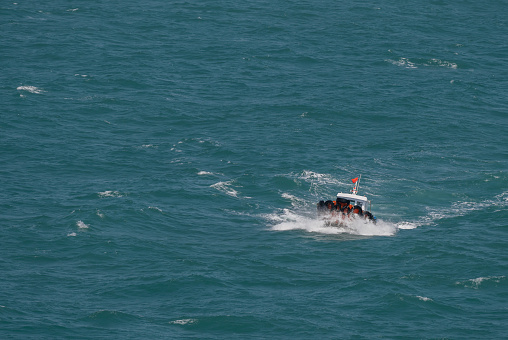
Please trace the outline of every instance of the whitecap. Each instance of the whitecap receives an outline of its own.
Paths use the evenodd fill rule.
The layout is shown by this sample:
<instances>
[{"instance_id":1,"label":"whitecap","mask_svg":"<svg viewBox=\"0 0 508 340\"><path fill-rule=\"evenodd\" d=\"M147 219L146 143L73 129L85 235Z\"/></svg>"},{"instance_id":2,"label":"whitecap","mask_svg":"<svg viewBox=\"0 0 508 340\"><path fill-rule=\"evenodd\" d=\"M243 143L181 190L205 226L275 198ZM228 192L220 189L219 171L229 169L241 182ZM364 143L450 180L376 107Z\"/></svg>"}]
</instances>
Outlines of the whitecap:
<instances>
[{"instance_id":1,"label":"whitecap","mask_svg":"<svg viewBox=\"0 0 508 340\"><path fill-rule=\"evenodd\" d=\"M495 196L495 198L494 202L497 202L497 205L501 205L506 206L508 202L508 192L504 192L500 194Z\"/></svg>"},{"instance_id":2,"label":"whitecap","mask_svg":"<svg viewBox=\"0 0 508 340\"><path fill-rule=\"evenodd\" d=\"M76 222L76 225L81 229L88 229L89 227L90 226L86 224L82 221L80 220Z\"/></svg>"},{"instance_id":3,"label":"whitecap","mask_svg":"<svg viewBox=\"0 0 508 340\"><path fill-rule=\"evenodd\" d=\"M411 69L415 69L421 66L428 67L435 66L449 68L454 69L458 69L458 64L444 60L433 58L429 60L419 60L413 61L408 58L402 57L397 60L390 59L386 59L385 61L397 66L406 68Z\"/></svg>"},{"instance_id":4,"label":"whitecap","mask_svg":"<svg viewBox=\"0 0 508 340\"><path fill-rule=\"evenodd\" d=\"M304 170L300 176L299 177L299 178L307 180L312 179L321 179L326 178L330 175L324 174L323 174L308 170Z\"/></svg>"},{"instance_id":5,"label":"whitecap","mask_svg":"<svg viewBox=\"0 0 508 340\"><path fill-rule=\"evenodd\" d=\"M397 229L413 229L417 228L417 224L409 222L400 222L396 224Z\"/></svg>"},{"instance_id":6,"label":"whitecap","mask_svg":"<svg viewBox=\"0 0 508 340\"><path fill-rule=\"evenodd\" d=\"M433 58L428 62L423 65L428 66L435 66L444 67L448 68L457 69L457 64L455 63L450 62L441 60L439 59Z\"/></svg>"},{"instance_id":7,"label":"whitecap","mask_svg":"<svg viewBox=\"0 0 508 340\"><path fill-rule=\"evenodd\" d=\"M477 278L468 280L476 287L478 287L482 282L483 281L489 279L485 277L479 277Z\"/></svg>"},{"instance_id":8,"label":"whitecap","mask_svg":"<svg viewBox=\"0 0 508 340\"><path fill-rule=\"evenodd\" d=\"M234 197L238 197L238 192L234 189L230 187L232 185L232 181L228 181L226 182L219 182L212 185L210 187L214 188L230 196Z\"/></svg>"},{"instance_id":9,"label":"whitecap","mask_svg":"<svg viewBox=\"0 0 508 340\"><path fill-rule=\"evenodd\" d=\"M505 276L489 276L487 277L479 277L474 279L468 280L473 283L474 283L474 285L478 286L484 281L492 281L496 283L499 283L503 278L504 280Z\"/></svg>"},{"instance_id":10,"label":"whitecap","mask_svg":"<svg viewBox=\"0 0 508 340\"><path fill-rule=\"evenodd\" d=\"M120 192L116 191L113 191L109 190L107 191L96 193L100 196L98 197L123 197L123 196Z\"/></svg>"},{"instance_id":11,"label":"whitecap","mask_svg":"<svg viewBox=\"0 0 508 340\"><path fill-rule=\"evenodd\" d=\"M442 219L458 217L467 215L473 212L484 210L492 207L496 207L504 209L508 206L508 201L506 196L507 192L494 196L494 199L488 199L483 201L477 202L465 201L453 202L450 207L446 209L440 208L429 208L429 213L414 224L418 225L428 225Z\"/></svg>"},{"instance_id":12,"label":"whitecap","mask_svg":"<svg viewBox=\"0 0 508 340\"><path fill-rule=\"evenodd\" d=\"M328 174L319 173L314 171L309 170L305 170L300 173L295 174L291 172L289 175L285 175L286 177L293 178L294 182L303 181L309 183L310 185L309 191L317 194L321 192L323 187L340 186L345 184L343 183L332 176Z\"/></svg>"},{"instance_id":13,"label":"whitecap","mask_svg":"<svg viewBox=\"0 0 508 340\"><path fill-rule=\"evenodd\" d=\"M72 232L66 235L69 237L74 237L78 235L74 232Z\"/></svg>"},{"instance_id":14,"label":"whitecap","mask_svg":"<svg viewBox=\"0 0 508 340\"><path fill-rule=\"evenodd\" d=\"M25 91L36 94L40 94L44 92L46 92L45 91L37 87L33 86L20 86L16 88L18 89L16 90L21 91Z\"/></svg>"},{"instance_id":15,"label":"whitecap","mask_svg":"<svg viewBox=\"0 0 508 340\"><path fill-rule=\"evenodd\" d=\"M406 58L401 58L398 60L394 60L390 59L384 60L391 63L393 63L392 64L400 67L404 67L410 69L416 69L417 67L415 63L410 61Z\"/></svg>"},{"instance_id":16,"label":"whitecap","mask_svg":"<svg viewBox=\"0 0 508 340\"><path fill-rule=\"evenodd\" d=\"M170 321L169 324L184 325L197 323L196 322L199 320L195 319L180 319L178 320Z\"/></svg>"},{"instance_id":17,"label":"whitecap","mask_svg":"<svg viewBox=\"0 0 508 340\"><path fill-rule=\"evenodd\" d=\"M284 199L285 198L293 200L294 200L298 199L294 196L290 194L284 193L281 195Z\"/></svg>"},{"instance_id":18,"label":"whitecap","mask_svg":"<svg viewBox=\"0 0 508 340\"><path fill-rule=\"evenodd\" d=\"M424 301L434 301L430 298L421 296L416 296L419 300Z\"/></svg>"},{"instance_id":19,"label":"whitecap","mask_svg":"<svg viewBox=\"0 0 508 340\"><path fill-rule=\"evenodd\" d=\"M304 170L298 177L299 179L316 184L329 186L330 185L340 186L346 184L338 180L329 174L325 174L314 172L315 171Z\"/></svg>"},{"instance_id":20,"label":"whitecap","mask_svg":"<svg viewBox=\"0 0 508 340\"><path fill-rule=\"evenodd\" d=\"M153 206L149 206L148 208L152 210L157 210L155 211L163 212L160 208Z\"/></svg>"},{"instance_id":21,"label":"whitecap","mask_svg":"<svg viewBox=\"0 0 508 340\"><path fill-rule=\"evenodd\" d=\"M196 174L201 176L206 175L213 175L213 173L211 172L204 171L200 171Z\"/></svg>"},{"instance_id":22,"label":"whitecap","mask_svg":"<svg viewBox=\"0 0 508 340\"><path fill-rule=\"evenodd\" d=\"M443 219L465 216L471 213L484 210L492 207L504 209L508 206L508 193L504 192L491 199L487 199L479 202L465 201L452 202L451 206L446 209L442 207L438 208L427 207L428 212L426 216L421 217L419 220L411 222L401 222L397 225L399 229L413 229L420 226L433 224Z\"/></svg>"},{"instance_id":23,"label":"whitecap","mask_svg":"<svg viewBox=\"0 0 508 340\"><path fill-rule=\"evenodd\" d=\"M291 203L293 206L294 207L303 205L305 201L304 200L297 197L293 195L286 193L282 193L281 197L291 200Z\"/></svg>"},{"instance_id":24,"label":"whitecap","mask_svg":"<svg viewBox=\"0 0 508 340\"><path fill-rule=\"evenodd\" d=\"M480 277L463 281L459 281L455 283L458 285L463 285L468 288L479 289L481 285L485 282L490 282L499 283L506 278L504 277L506 276L489 276L485 277Z\"/></svg>"}]
</instances>

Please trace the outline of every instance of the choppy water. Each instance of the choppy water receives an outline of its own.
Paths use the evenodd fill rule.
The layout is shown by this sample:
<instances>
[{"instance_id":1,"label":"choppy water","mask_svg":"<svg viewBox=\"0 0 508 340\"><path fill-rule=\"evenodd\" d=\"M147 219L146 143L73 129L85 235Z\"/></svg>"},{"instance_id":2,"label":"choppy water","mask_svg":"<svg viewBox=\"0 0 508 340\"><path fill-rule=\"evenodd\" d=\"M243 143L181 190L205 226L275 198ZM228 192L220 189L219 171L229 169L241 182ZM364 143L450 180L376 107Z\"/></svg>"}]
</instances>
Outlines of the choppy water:
<instances>
[{"instance_id":1,"label":"choppy water","mask_svg":"<svg viewBox=\"0 0 508 340\"><path fill-rule=\"evenodd\" d=\"M312 2L148 1L3 2L0 6L0 103L0 227L0 337L5 338L197 338L201 339L248 338L450 338L505 338L508 324L508 253L508 133L507 2L407 1L403 3L316 1ZM360 193L369 197L378 225L355 224L350 228L325 228L314 212L316 202L352 188L350 179L362 175Z\"/></svg>"}]
</instances>

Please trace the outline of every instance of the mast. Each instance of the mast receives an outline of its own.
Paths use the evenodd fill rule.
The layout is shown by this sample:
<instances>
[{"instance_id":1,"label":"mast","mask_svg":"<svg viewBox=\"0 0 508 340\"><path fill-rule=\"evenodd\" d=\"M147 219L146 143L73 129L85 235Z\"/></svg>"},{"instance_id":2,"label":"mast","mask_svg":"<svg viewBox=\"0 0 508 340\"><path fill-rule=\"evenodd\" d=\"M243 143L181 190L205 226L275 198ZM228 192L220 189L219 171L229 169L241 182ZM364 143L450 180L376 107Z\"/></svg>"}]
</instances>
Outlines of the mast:
<instances>
[{"instance_id":1,"label":"mast","mask_svg":"<svg viewBox=\"0 0 508 340\"><path fill-rule=\"evenodd\" d=\"M351 191L352 194L356 195L358 192L360 182L361 178L361 174L360 176L352 180L355 185L354 186L352 190Z\"/></svg>"}]
</instances>

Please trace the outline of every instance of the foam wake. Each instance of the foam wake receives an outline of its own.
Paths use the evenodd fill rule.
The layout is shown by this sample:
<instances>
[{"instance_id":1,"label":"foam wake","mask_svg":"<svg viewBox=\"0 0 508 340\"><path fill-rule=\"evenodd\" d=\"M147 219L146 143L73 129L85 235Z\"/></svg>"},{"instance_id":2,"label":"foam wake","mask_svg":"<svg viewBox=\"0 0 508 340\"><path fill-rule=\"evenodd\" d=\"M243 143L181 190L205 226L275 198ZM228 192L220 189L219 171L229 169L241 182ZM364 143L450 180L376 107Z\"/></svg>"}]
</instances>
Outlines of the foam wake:
<instances>
[{"instance_id":1,"label":"foam wake","mask_svg":"<svg viewBox=\"0 0 508 340\"><path fill-rule=\"evenodd\" d=\"M284 209L280 212L266 216L271 222L271 229L275 231L301 230L313 233L329 234L334 235L345 234L367 236L390 236L395 235L398 229L396 225L379 220L376 224L362 219L350 219L345 225L337 226L328 226L325 221L317 217L311 217L299 214L294 212L289 209Z\"/></svg>"},{"instance_id":2,"label":"foam wake","mask_svg":"<svg viewBox=\"0 0 508 340\"><path fill-rule=\"evenodd\" d=\"M431 225L436 223L443 219L465 216L478 211L484 211L491 208L499 210L505 210L508 206L508 192L503 192L492 199L488 199L479 202L465 201L453 202L450 207L446 209L438 208L428 208L428 214L419 220L414 222L415 226Z\"/></svg>"}]
</instances>

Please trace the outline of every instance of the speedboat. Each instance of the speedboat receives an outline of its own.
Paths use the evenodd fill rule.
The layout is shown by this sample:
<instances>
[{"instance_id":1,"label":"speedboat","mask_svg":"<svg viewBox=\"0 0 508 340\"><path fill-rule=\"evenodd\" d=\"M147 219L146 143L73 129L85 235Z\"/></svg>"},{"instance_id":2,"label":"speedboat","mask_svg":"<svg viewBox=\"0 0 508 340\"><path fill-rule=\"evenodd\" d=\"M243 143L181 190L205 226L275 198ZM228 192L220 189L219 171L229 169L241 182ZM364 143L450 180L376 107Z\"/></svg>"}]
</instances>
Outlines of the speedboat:
<instances>
[{"instance_id":1,"label":"speedboat","mask_svg":"<svg viewBox=\"0 0 508 340\"><path fill-rule=\"evenodd\" d=\"M339 192L335 201L329 200L326 201L322 200L317 204L317 210L319 217L325 221L325 225L336 226L343 226L353 219L362 220L376 224L376 217L370 212L371 208L371 203L366 196L358 195L358 192L361 176L353 179L354 186L350 193L345 193Z\"/></svg>"}]
</instances>

